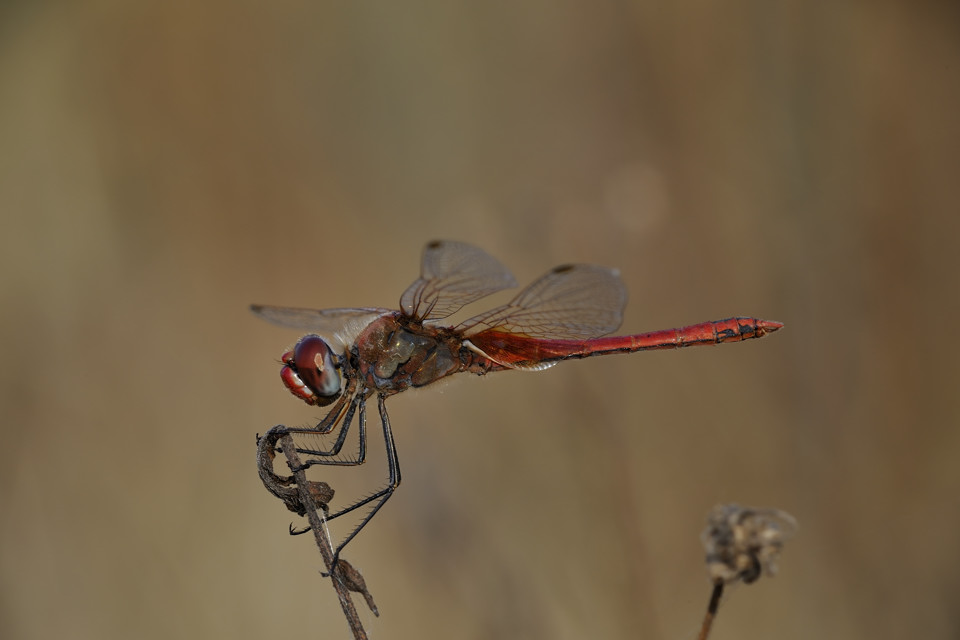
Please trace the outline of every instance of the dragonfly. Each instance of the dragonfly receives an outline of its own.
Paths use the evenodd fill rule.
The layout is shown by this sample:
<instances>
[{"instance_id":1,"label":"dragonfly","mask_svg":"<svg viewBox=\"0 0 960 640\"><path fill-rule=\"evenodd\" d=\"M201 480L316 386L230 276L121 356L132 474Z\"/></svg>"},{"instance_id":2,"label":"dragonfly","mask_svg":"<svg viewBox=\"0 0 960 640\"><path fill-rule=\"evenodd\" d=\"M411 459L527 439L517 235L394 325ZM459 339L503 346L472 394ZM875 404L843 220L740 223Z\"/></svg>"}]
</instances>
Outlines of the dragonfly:
<instances>
[{"instance_id":1,"label":"dragonfly","mask_svg":"<svg viewBox=\"0 0 960 640\"><path fill-rule=\"evenodd\" d=\"M621 326L627 295L617 270L590 264L570 264L556 267L525 288L509 302L451 326L447 319L469 304L518 284L511 273L487 252L464 242L430 241L423 250L420 275L401 295L399 310L373 307L318 309L250 305L254 315L284 327L310 331L282 356L281 381L294 396L311 406L331 407L317 425L304 427L275 426L265 437L328 435L340 428L332 447L306 446L299 440L296 451L305 457L302 469L317 465L363 465L366 451L366 402L375 396L387 454L388 482L383 488L324 518L331 520L366 506L369 512L333 552L333 567L342 550L392 497L401 480L399 462L385 400L410 388L424 387L458 373L486 374L506 370L541 370L562 361L604 355L727 343L762 337L783 327L782 323L750 317L735 317L647 333L607 337ZM354 417L358 417L358 449L355 457L340 456Z\"/></svg>"}]
</instances>

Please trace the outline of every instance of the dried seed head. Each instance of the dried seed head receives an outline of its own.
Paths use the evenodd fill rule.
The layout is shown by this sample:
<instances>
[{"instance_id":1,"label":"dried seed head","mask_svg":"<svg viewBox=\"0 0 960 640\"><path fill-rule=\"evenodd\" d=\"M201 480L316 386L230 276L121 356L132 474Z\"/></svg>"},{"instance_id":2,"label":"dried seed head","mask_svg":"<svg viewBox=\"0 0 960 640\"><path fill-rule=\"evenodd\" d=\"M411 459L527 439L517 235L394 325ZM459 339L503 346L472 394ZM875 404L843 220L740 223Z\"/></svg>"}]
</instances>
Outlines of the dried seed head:
<instances>
[{"instance_id":1,"label":"dried seed head","mask_svg":"<svg viewBox=\"0 0 960 640\"><path fill-rule=\"evenodd\" d=\"M708 525L701 536L702 543L706 552L706 562L709 574L714 582L732 583L741 580L747 584L754 582L763 574L776 575L776 561L785 541L792 537L797 528L796 520L788 513L775 509L764 509L741 507L735 504L715 506L708 517Z\"/></svg>"}]
</instances>

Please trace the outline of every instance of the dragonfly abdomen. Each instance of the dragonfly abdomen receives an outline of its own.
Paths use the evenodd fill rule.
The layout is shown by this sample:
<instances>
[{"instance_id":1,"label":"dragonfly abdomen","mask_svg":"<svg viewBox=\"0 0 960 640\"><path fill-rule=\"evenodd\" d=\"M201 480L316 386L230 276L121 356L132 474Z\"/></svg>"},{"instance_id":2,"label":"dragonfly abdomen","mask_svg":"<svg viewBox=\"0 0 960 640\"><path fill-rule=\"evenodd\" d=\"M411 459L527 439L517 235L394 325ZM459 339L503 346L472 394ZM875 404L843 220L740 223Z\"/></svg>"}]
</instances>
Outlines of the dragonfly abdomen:
<instances>
[{"instance_id":1,"label":"dragonfly abdomen","mask_svg":"<svg viewBox=\"0 0 960 640\"><path fill-rule=\"evenodd\" d=\"M761 337L782 327L780 323L745 317L735 317L723 320L701 323L679 328L632 335L604 337L582 340L541 339L493 330L484 331L472 337L471 341L482 353L495 362L506 367L522 367L554 361L585 358L594 356L650 350L669 349L734 342Z\"/></svg>"}]
</instances>

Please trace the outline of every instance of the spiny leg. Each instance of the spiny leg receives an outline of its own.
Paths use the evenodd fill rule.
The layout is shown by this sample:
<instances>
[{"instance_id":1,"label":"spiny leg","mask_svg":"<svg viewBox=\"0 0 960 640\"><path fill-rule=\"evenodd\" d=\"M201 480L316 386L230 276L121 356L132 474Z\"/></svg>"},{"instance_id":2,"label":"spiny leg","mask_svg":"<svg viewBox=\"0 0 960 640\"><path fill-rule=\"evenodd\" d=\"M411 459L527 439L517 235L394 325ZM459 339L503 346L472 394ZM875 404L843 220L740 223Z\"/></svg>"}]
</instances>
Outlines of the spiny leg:
<instances>
[{"instance_id":1,"label":"spiny leg","mask_svg":"<svg viewBox=\"0 0 960 640\"><path fill-rule=\"evenodd\" d=\"M298 470L305 470L314 465L341 466L356 466L364 463L366 448L366 421L365 408L368 395L366 392L357 395L352 401L336 443L330 451L296 448L296 452L317 456L332 456L337 454L341 449L353 418L354 411L359 407L358 428L359 449L357 458L352 460L334 460L321 457L312 458L302 463ZM326 503L322 503L323 519L328 521L352 510L358 505L330 515ZM310 526L298 529L290 525L290 535L301 535L310 531ZM301 429L294 432L301 433L315 433L310 429Z\"/></svg>"},{"instance_id":2,"label":"spiny leg","mask_svg":"<svg viewBox=\"0 0 960 640\"><path fill-rule=\"evenodd\" d=\"M372 502L377 501L375 505L359 524L336 548L331 566L335 568L340 554L344 548L374 516L392 495L400 483L401 477L396 449L388 414L385 407L385 395L378 395L378 409L382 424L388 462L389 478L388 483L384 488L346 508L335 513L327 518L329 520L351 512Z\"/></svg>"},{"instance_id":3,"label":"spiny leg","mask_svg":"<svg viewBox=\"0 0 960 640\"><path fill-rule=\"evenodd\" d=\"M268 480L285 486L290 484L293 478L285 478L278 476L273 472L272 465L275 454L280 450L275 446L282 436L293 433L325 435L331 432L343 420L345 412L352 416L356 398L354 394L357 386L352 380L345 391L320 422L314 427L287 427L283 425L277 425L267 431L264 435L257 438L260 464L260 473L266 485ZM346 429L342 429L337 441L340 447L336 447L338 452L346 436ZM298 453L309 453L311 452L297 449Z\"/></svg>"},{"instance_id":4,"label":"spiny leg","mask_svg":"<svg viewBox=\"0 0 960 640\"><path fill-rule=\"evenodd\" d=\"M359 524L335 549L331 566L335 567L340 554L343 549L373 517L392 495L400 483L401 477L395 443L389 418L385 405L386 396L378 395L378 408L382 425L388 463L388 484L373 494L333 514L324 513L324 520L329 521L354 511L372 502L377 501L375 505ZM355 410L359 408L359 454L357 459L348 461L332 460L320 457L306 461L300 469L304 469L317 464L326 465L354 466L364 463L366 443L365 404L370 393L363 392L354 397L344 417L345 421L337 441L330 451L297 449L298 452L319 456L336 454L342 446ZM283 428L284 433L316 434L321 433L319 429L305 428ZM310 531L308 527L303 529L291 529L291 535L299 535ZM329 426L324 433L331 431Z\"/></svg>"},{"instance_id":5,"label":"spiny leg","mask_svg":"<svg viewBox=\"0 0 960 640\"><path fill-rule=\"evenodd\" d=\"M356 466L364 463L366 450L365 403L371 392L365 389L356 394L359 385L354 381L350 381L345 392L322 420L314 427L299 427L291 428L278 424L262 436L258 436L258 467L262 481L267 489L285 502L290 510L303 516L304 505L297 498L297 492L289 488L294 481L293 476L278 476L273 468L274 455L280 450L277 443L280 438L288 434L311 435L327 435L340 423L341 428L336 441L330 450L312 448L294 447L297 453L315 456L293 471L304 470L316 464L343 466ZM355 412L359 406L359 442L357 458L350 460L334 460L330 458L339 454L344 444ZM291 527L291 535L298 535L309 531L309 527L301 530ZM320 503L325 519L329 512L325 501Z\"/></svg>"},{"instance_id":6,"label":"spiny leg","mask_svg":"<svg viewBox=\"0 0 960 640\"><path fill-rule=\"evenodd\" d=\"M357 466L363 464L365 460L366 442L365 404L369 393L361 392L354 396L343 418L343 423L336 441L330 449L296 447L297 453L313 456L302 464L301 469L305 470L315 465L350 466ZM349 460L340 460L328 459L339 454L344 444L355 413L359 408L359 446L357 458ZM322 435L330 432L307 428L293 428L288 430L288 433L311 434L317 434Z\"/></svg>"},{"instance_id":7,"label":"spiny leg","mask_svg":"<svg viewBox=\"0 0 960 640\"><path fill-rule=\"evenodd\" d=\"M315 427L309 428L287 428L287 432L308 432L322 434L330 433L343 418L348 404L354 397L358 386L356 380L349 380L347 386L344 391L324 417Z\"/></svg>"},{"instance_id":8,"label":"spiny leg","mask_svg":"<svg viewBox=\"0 0 960 640\"><path fill-rule=\"evenodd\" d=\"M348 406L348 402L352 399L357 385L351 381L348 387L319 423L313 427L287 427L283 425L277 425L269 430L262 436L257 437L258 445L267 446L273 448L281 437L289 433L305 433L328 434L341 421Z\"/></svg>"}]
</instances>

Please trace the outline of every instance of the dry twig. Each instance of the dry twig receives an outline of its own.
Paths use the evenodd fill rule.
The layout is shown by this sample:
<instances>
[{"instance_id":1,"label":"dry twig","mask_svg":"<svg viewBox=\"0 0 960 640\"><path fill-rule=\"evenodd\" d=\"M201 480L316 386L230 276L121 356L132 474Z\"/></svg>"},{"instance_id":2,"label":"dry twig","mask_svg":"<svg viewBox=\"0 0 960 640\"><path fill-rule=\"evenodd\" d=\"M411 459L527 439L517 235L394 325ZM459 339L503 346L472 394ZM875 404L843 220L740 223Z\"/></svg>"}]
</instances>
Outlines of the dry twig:
<instances>
[{"instance_id":1,"label":"dry twig","mask_svg":"<svg viewBox=\"0 0 960 640\"><path fill-rule=\"evenodd\" d=\"M341 558L336 567L332 566L334 552L325 524L328 503L334 493L327 483L308 481L290 435L281 433L276 427L259 439L257 456L259 473L266 489L285 502L289 510L307 518L321 556L355 640L366 640L367 636L358 615L349 591L360 592L375 615L379 615L373 600L359 572ZM278 445L294 475L287 477L278 476L272 468Z\"/></svg>"}]
</instances>

